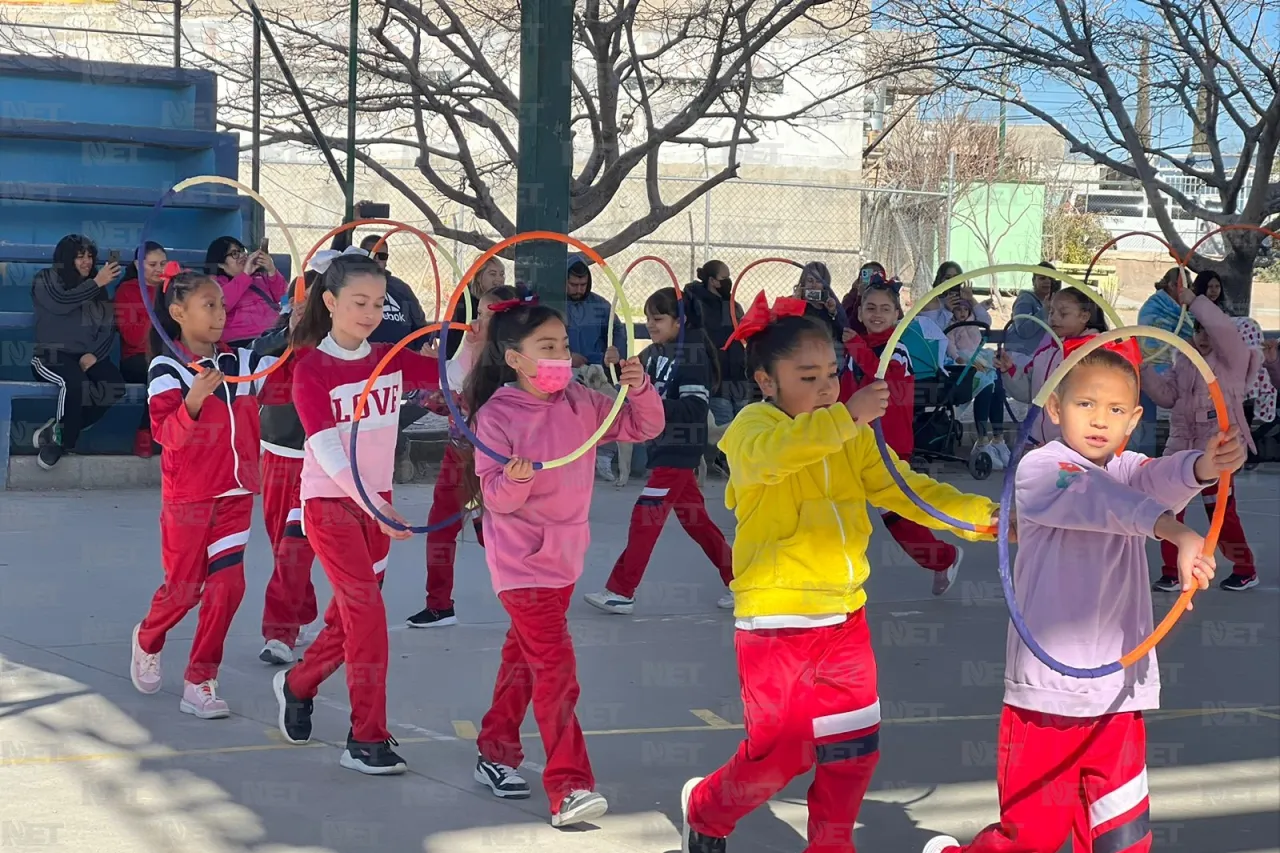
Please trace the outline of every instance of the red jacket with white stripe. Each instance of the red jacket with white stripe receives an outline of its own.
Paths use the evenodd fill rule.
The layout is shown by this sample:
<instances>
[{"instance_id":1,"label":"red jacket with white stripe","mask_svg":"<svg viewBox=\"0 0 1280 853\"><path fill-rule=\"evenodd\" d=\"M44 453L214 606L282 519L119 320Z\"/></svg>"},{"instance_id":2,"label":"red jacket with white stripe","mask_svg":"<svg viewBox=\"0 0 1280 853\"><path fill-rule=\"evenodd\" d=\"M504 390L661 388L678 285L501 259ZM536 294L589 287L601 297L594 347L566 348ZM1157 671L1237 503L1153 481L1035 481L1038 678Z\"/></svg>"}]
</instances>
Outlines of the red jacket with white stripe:
<instances>
[{"instance_id":1,"label":"red jacket with white stripe","mask_svg":"<svg viewBox=\"0 0 1280 853\"><path fill-rule=\"evenodd\" d=\"M152 359L148 376L148 397L152 436L161 446L162 500L172 503L203 501L234 494L256 494L260 492L259 443L260 437L258 396L266 379L237 383L224 382L204 401L197 418L190 415L184 401L197 373L184 363L166 354ZM230 349L220 346L215 358L201 358L198 363L206 368L216 368L226 376L245 376L269 366L276 359L257 355L247 349Z\"/></svg>"}]
</instances>

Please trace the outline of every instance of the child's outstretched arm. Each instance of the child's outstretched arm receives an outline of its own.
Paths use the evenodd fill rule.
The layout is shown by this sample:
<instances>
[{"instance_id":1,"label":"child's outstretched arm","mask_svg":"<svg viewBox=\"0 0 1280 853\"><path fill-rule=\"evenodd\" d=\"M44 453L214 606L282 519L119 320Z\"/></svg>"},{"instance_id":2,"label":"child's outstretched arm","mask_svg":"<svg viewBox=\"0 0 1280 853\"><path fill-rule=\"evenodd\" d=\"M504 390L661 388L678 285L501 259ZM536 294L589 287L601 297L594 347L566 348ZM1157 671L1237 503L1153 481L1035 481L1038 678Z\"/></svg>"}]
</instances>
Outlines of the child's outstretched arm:
<instances>
[{"instance_id":1,"label":"child's outstretched arm","mask_svg":"<svg viewBox=\"0 0 1280 853\"><path fill-rule=\"evenodd\" d=\"M426 347L420 353L406 348L400 351L389 368L401 370L404 386L403 391L438 390L440 386L438 351L433 347Z\"/></svg>"},{"instance_id":2,"label":"child's outstretched arm","mask_svg":"<svg viewBox=\"0 0 1280 853\"><path fill-rule=\"evenodd\" d=\"M780 417L765 407L748 407L738 414L719 442L719 446L728 459L734 480L744 485L775 485L805 468L841 451L860 431L845 405L838 404L792 418Z\"/></svg>"},{"instance_id":3,"label":"child's outstretched arm","mask_svg":"<svg viewBox=\"0 0 1280 853\"><path fill-rule=\"evenodd\" d=\"M1233 384L1247 383L1261 365L1261 354L1246 343L1234 319L1227 315L1205 296L1196 296L1189 306L1189 311L1207 332L1212 342L1214 351L1226 367L1229 376L1222 378Z\"/></svg>"},{"instance_id":4,"label":"child's outstretched arm","mask_svg":"<svg viewBox=\"0 0 1280 853\"><path fill-rule=\"evenodd\" d=\"M634 442L646 441L661 435L666 425L663 401L636 358L620 362L620 373L623 384L630 386L626 400L618 416L601 439L601 444L613 441ZM598 392L589 392L592 396L600 421L604 421L614 402Z\"/></svg>"},{"instance_id":5,"label":"child's outstretched arm","mask_svg":"<svg viewBox=\"0 0 1280 853\"><path fill-rule=\"evenodd\" d=\"M1165 501L1136 488L1104 470L1077 465L1051 450L1042 450L1025 455L1016 470L1017 509L1020 522L1033 522L1044 526L1072 530L1153 537L1156 520L1170 508Z\"/></svg>"},{"instance_id":6,"label":"child's outstretched arm","mask_svg":"<svg viewBox=\"0 0 1280 853\"><path fill-rule=\"evenodd\" d=\"M475 465L485 511L504 514L514 513L524 505L530 494L535 474L521 465L513 465L511 461L504 465L478 449L475 453ZM475 429L477 437L487 446L500 454L510 457L516 456L513 444L497 418L485 417L483 411L476 419Z\"/></svg>"},{"instance_id":7,"label":"child's outstretched arm","mask_svg":"<svg viewBox=\"0 0 1280 853\"><path fill-rule=\"evenodd\" d=\"M1140 493L1156 498L1167 509L1179 513L1206 486L1216 481L1219 475L1201 450L1187 450L1164 457L1152 458L1129 450L1119 455L1113 468L1118 478ZM1217 436L1212 443L1217 443Z\"/></svg>"},{"instance_id":8,"label":"child's outstretched arm","mask_svg":"<svg viewBox=\"0 0 1280 853\"><path fill-rule=\"evenodd\" d=\"M877 507L891 511L927 527L950 531L963 538L974 541L994 539L992 535L958 530L923 511L901 490L882 461L872 432L865 431L848 445L851 467L861 475L868 502ZM986 497L964 493L949 485L935 481L926 475L914 472L891 451L893 464L913 491L927 504L954 518L977 525L994 524L999 505Z\"/></svg>"},{"instance_id":9,"label":"child's outstretched arm","mask_svg":"<svg viewBox=\"0 0 1280 853\"><path fill-rule=\"evenodd\" d=\"M1021 355L1007 350L1002 350L995 360L995 367L1004 374L1003 379L1003 387L1008 395L1021 402L1030 403L1034 394L1031 375L1034 367L1034 358L1028 359Z\"/></svg>"}]
</instances>

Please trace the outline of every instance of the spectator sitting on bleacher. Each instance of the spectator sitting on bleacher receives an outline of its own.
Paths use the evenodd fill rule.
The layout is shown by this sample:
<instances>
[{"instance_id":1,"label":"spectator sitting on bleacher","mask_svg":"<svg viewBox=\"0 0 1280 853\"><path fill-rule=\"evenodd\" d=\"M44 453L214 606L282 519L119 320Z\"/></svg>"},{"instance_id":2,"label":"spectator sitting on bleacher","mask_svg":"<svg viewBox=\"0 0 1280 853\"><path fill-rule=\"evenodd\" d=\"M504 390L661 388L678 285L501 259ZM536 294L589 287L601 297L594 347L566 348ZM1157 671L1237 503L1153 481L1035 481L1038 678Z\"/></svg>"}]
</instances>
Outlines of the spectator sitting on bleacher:
<instances>
[{"instance_id":1,"label":"spectator sitting on bleacher","mask_svg":"<svg viewBox=\"0 0 1280 853\"><path fill-rule=\"evenodd\" d=\"M279 315L288 285L284 277L278 272L270 255L260 249L251 253L234 237L224 236L216 239L209 246L206 256L206 269L222 287L227 316L223 340L228 346L251 348L254 339L272 327Z\"/></svg>"},{"instance_id":2,"label":"spectator sitting on bleacher","mask_svg":"<svg viewBox=\"0 0 1280 853\"><path fill-rule=\"evenodd\" d=\"M32 297L35 316L35 345L32 366L36 378L59 386L56 415L35 433L39 465L46 470L51 470L65 452L75 449L81 430L97 422L125 393L125 383L118 367L110 361L115 335L111 304L105 288L119 276L120 264L110 261L100 270L95 271L97 248L89 238L73 234L61 239L54 250L52 267L37 272L32 284Z\"/></svg>"},{"instance_id":3,"label":"spectator sitting on bleacher","mask_svg":"<svg viewBox=\"0 0 1280 853\"><path fill-rule=\"evenodd\" d=\"M152 326L143 298L154 306L156 289L163 285L162 275L167 259L166 251L160 244L148 241L145 245L141 276L136 263L130 264L121 283L116 289L114 300L114 318L121 340L120 370L125 382L147 384L149 367L148 342ZM152 441L148 408L144 401L140 422L134 440L134 455L143 458L150 458L158 447ZM146 291L144 298L141 280L145 281Z\"/></svg>"}]
</instances>

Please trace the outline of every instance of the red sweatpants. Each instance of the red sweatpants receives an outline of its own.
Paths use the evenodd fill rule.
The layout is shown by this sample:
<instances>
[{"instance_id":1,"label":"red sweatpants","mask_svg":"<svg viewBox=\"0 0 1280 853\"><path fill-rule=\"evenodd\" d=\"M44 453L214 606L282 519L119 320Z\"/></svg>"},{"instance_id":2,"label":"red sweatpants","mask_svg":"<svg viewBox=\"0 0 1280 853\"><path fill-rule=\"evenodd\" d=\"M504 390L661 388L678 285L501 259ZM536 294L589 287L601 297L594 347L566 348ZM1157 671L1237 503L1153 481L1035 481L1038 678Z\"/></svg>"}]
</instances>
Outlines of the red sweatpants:
<instances>
[{"instance_id":1,"label":"red sweatpants","mask_svg":"<svg viewBox=\"0 0 1280 853\"><path fill-rule=\"evenodd\" d=\"M227 633L244 594L244 549L249 538L254 497L250 495L238 495L197 502L163 503L160 518L162 560L165 581L156 592L139 631L139 646L149 654L161 652L168 632L199 604L196 629L184 678L189 683L200 683L217 677Z\"/></svg>"},{"instance_id":2,"label":"red sweatpants","mask_svg":"<svg viewBox=\"0 0 1280 853\"><path fill-rule=\"evenodd\" d=\"M932 530L892 512L883 512L882 519L888 532L907 554L921 567L936 572L946 571L956 560L958 553L955 546L938 539Z\"/></svg>"},{"instance_id":3,"label":"red sweatpants","mask_svg":"<svg viewBox=\"0 0 1280 853\"><path fill-rule=\"evenodd\" d=\"M303 510L305 531L334 591L325 613L325 625L301 661L288 672L288 683L297 698L314 698L322 682L342 665L346 664L353 735L360 742L383 742L390 737L386 722L386 677L389 651L386 614L381 594L382 577L388 561L390 539L364 510L350 499L317 498L306 501ZM388 492L381 495L389 501L392 495Z\"/></svg>"},{"instance_id":4,"label":"red sweatpants","mask_svg":"<svg viewBox=\"0 0 1280 853\"><path fill-rule=\"evenodd\" d=\"M1074 853L1146 853L1151 849L1145 731L1141 712L1116 713L1097 718L1071 718L1005 706L1000 721L997 780L1002 822L983 829L968 846L948 848L944 853L1056 853L1071 835Z\"/></svg>"},{"instance_id":5,"label":"red sweatpants","mask_svg":"<svg viewBox=\"0 0 1280 853\"><path fill-rule=\"evenodd\" d=\"M581 690L576 675L576 659L567 623L567 611L574 586L559 588L525 588L499 592L499 598L512 621L503 646L491 707L482 720L477 746L483 759L517 768L524 760L519 729L531 702L546 756L546 765L542 775L552 814L558 813L563 798L576 789L594 790L595 782L575 707Z\"/></svg>"},{"instance_id":6,"label":"red sweatpants","mask_svg":"<svg viewBox=\"0 0 1280 853\"><path fill-rule=\"evenodd\" d=\"M302 507L300 488L303 459L281 456L265 451L262 456L263 504L264 520L274 557L274 570L266 588L262 627L263 640L278 640L293 649L301 626L311 623L317 616L317 600L311 577L314 553L302 530Z\"/></svg>"},{"instance_id":7,"label":"red sweatpants","mask_svg":"<svg viewBox=\"0 0 1280 853\"><path fill-rule=\"evenodd\" d=\"M1223 524L1217 548L1223 556L1232 562L1232 574L1249 579L1256 574L1254 556L1249 546L1237 510L1234 479L1228 496ZM1162 575L1177 578L1177 548L1171 544L1161 540L1161 552L1163 564ZM1215 507L1219 485L1215 483L1201 492L1206 513L1211 518ZM1185 509L1176 516L1181 522L1185 516Z\"/></svg>"},{"instance_id":8,"label":"red sweatpants","mask_svg":"<svg viewBox=\"0 0 1280 853\"><path fill-rule=\"evenodd\" d=\"M737 631L735 641L745 714L746 737L734 756L693 790L689 807L690 825L699 832L715 837L727 837L742 818L772 797L797 776L816 766L814 779L808 790L808 853L852 853L855 821L877 762L880 718L876 667L864 610L860 610L838 625L821 628Z\"/></svg>"},{"instance_id":9,"label":"red sweatpants","mask_svg":"<svg viewBox=\"0 0 1280 853\"><path fill-rule=\"evenodd\" d=\"M659 467L652 470L647 483L633 509L627 543L615 565L606 586L609 591L628 598L633 597L646 569L654 547L673 508L681 525L717 568L726 587L733 581L732 551L723 534L710 518L693 469Z\"/></svg>"},{"instance_id":10,"label":"red sweatpants","mask_svg":"<svg viewBox=\"0 0 1280 853\"><path fill-rule=\"evenodd\" d=\"M433 610L445 610L453 608L454 571L458 537L464 523L460 520L426 534L426 607ZM433 501L428 514L427 525L434 525L460 512L466 502L465 475L468 462L453 444L449 443L445 448L439 474L433 492ZM480 518L476 518L472 521L480 546L484 544Z\"/></svg>"}]
</instances>

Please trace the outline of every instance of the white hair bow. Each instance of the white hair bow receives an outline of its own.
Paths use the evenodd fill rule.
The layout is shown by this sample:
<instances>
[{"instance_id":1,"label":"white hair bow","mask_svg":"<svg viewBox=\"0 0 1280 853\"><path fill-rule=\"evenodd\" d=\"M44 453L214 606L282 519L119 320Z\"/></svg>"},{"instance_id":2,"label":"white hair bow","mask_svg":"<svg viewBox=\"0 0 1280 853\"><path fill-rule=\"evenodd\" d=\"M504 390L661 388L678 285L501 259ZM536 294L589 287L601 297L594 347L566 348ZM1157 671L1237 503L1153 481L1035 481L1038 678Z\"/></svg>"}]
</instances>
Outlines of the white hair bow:
<instances>
[{"instance_id":1,"label":"white hair bow","mask_svg":"<svg viewBox=\"0 0 1280 853\"><path fill-rule=\"evenodd\" d=\"M308 265L308 270L312 270L323 275L327 270L335 258L345 255L359 255L365 257L370 257L368 252L357 246L350 246L341 252L330 249L319 250L313 255Z\"/></svg>"}]
</instances>

